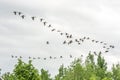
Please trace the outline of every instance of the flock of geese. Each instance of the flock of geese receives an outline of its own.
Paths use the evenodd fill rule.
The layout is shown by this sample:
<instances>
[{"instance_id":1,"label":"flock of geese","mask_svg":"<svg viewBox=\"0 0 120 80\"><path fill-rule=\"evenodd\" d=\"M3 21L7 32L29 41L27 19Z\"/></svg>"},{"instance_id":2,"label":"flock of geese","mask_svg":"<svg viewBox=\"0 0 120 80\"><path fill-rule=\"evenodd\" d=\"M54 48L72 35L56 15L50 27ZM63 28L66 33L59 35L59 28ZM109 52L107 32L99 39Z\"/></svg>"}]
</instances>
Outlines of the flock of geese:
<instances>
[{"instance_id":1,"label":"flock of geese","mask_svg":"<svg viewBox=\"0 0 120 80\"><path fill-rule=\"evenodd\" d=\"M49 28L51 31L52 32L56 31L57 32L62 36L65 36L66 38L67 39L62 42L62 44L66 45L64 44L70 45L74 43L78 43L76 44L80 45L84 42L86 41L84 40L88 40L92 42L92 43L101 44L103 49L105 50L104 53L108 53L110 49L115 48L115 46L114 45L110 45L103 41L99 41L99 40L92 39L89 37L83 36L85 37L79 38L74 38L74 36L73 35L66 32L62 32L62 31L55 28L50 24L48 24L47 20L46 22L44 18L39 18L39 20L42 24L43 23L44 26ZM13 11L13 14L17 16L19 16L23 19L27 18L26 17L26 15L25 15L21 12L17 11ZM38 17L34 16L31 16L31 20L36 21L34 20ZM50 41L46 41L46 45L49 45L50 43ZM92 52L96 55L97 55L97 52L96 51ZM12 56L12 58L17 58L17 56ZM72 55L70 55L70 58L72 58ZM63 58L63 56L60 56L60 58ZM50 57L51 60L53 57ZM36 59L38 58L34 58L32 59ZM31 57L28 58L31 59ZM40 59L39 56L38 59ZM56 57L53 58L56 59ZM43 59L46 60L46 58ZM20 58L22 58L21 56Z\"/></svg>"},{"instance_id":2,"label":"flock of geese","mask_svg":"<svg viewBox=\"0 0 120 80\"><path fill-rule=\"evenodd\" d=\"M28 58L29 60L33 59L31 60L39 59L43 60L52 59L61 59L65 57L61 56L55 57L51 56L42 58L43 57L33 57L29 56ZM12 58L20 59L24 58L21 56L17 56L11 55ZM75 58L70 54L68 58ZM82 54L81 57L83 56Z\"/></svg>"}]
</instances>

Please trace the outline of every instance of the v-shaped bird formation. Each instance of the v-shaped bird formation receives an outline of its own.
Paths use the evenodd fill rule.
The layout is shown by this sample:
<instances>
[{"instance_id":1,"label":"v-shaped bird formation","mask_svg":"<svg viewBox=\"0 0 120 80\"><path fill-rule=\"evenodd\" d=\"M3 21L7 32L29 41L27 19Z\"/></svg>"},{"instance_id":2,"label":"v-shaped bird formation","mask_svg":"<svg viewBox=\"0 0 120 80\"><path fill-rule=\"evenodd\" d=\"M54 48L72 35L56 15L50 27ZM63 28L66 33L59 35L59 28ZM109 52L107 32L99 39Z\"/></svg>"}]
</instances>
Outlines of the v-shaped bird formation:
<instances>
[{"instance_id":1,"label":"v-shaped bird formation","mask_svg":"<svg viewBox=\"0 0 120 80\"><path fill-rule=\"evenodd\" d=\"M62 32L62 31L57 29L52 26L52 24L48 24L47 20L46 22L44 18L39 18L39 22L44 24L43 25L43 26L50 29L51 32L57 32L57 33L61 35L59 36L65 36L66 38L67 39L62 42L63 45L70 45L74 43L77 43L79 47L80 46L82 46L80 45L86 41L86 40L96 44L100 44L104 47L102 47L105 51L101 53L108 53L110 49L112 49L116 47L114 45L110 45L107 43L106 42L93 39L89 38L91 37L85 36L81 38L77 37L79 38L74 38L74 35L66 32ZM13 11L13 13L15 16L19 16L23 19L27 18L26 15L21 12L17 11ZM29 17L31 18L31 20L35 21L37 17L38 18L39 17L33 16ZM50 41L47 41L46 39L46 45L50 45ZM57 57L53 57L51 56L48 58L53 59L57 59ZM95 51L92 52L96 55L97 55L97 52ZM12 58L16 58L18 56L12 56ZM40 57L36 58L32 58L35 59L40 59ZM74 56L70 55L70 59L71 58ZM61 58L65 58L62 56L58 57ZM46 60L46 58L42 58L45 60ZM30 60L32 57L29 57ZM21 56L20 58L22 58Z\"/></svg>"}]
</instances>

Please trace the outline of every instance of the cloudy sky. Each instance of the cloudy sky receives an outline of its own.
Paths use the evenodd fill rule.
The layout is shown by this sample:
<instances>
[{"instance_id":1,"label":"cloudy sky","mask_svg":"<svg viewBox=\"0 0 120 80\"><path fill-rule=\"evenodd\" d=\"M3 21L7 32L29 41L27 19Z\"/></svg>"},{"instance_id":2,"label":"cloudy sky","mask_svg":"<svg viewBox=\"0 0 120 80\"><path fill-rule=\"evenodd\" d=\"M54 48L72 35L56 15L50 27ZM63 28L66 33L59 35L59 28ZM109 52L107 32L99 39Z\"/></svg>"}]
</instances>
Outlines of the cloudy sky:
<instances>
[{"instance_id":1,"label":"cloudy sky","mask_svg":"<svg viewBox=\"0 0 120 80\"><path fill-rule=\"evenodd\" d=\"M23 61L27 62L29 56L34 57L39 57L43 58L39 60L34 60L33 63L36 68L40 70L42 68L43 68L50 71L49 72L53 75L57 73L57 70L60 65L63 64L66 66L70 64L70 62L74 60L69 58L70 53L74 58L83 55L83 59L87 55L89 51L97 51L95 52L103 51L103 54L105 58L109 65L110 67L113 63L117 63L120 62L120 29L120 1L118 0L64 0L0 0L0 68L2 68L2 73L10 71L14 68L14 64L16 64L17 60L11 58L11 55L19 56L23 56ZM61 43L65 40L66 40L65 36L61 36L59 33L55 32L51 32L51 30L43 25L44 24L40 22L39 18L44 18L47 23L47 25L50 24L56 29L65 32L72 34L75 38L81 38L85 36L90 37L90 39L94 39L99 41L103 41L110 45L114 45L115 47L116 48L110 50L109 53L104 53L103 46L100 44L96 44L89 41L85 41L82 45L79 46L75 43L74 43L70 45L64 45ZM20 11L26 16L24 20L19 16L13 14L13 11ZM48 59L50 57L48 56L57 57L57 58L56 60L52 60ZM31 21L31 16L36 16L35 21ZM57 59L61 54L64 58L62 59ZM46 45L46 41L48 41L51 43L48 45ZM44 57L48 58L46 59L48 60L43 60Z\"/></svg>"}]
</instances>

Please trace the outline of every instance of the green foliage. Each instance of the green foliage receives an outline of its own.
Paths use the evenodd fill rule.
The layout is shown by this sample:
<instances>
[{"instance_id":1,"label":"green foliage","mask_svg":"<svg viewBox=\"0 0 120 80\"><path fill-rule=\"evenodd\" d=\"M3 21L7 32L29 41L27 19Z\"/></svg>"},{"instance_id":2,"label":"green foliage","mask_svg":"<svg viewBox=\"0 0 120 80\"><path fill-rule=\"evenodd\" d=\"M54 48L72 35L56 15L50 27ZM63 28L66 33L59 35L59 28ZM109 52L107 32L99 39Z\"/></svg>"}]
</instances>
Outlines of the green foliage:
<instances>
[{"instance_id":1,"label":"green foliage","mask_svg":"<svg viewBox=\"0 0 120 80\"><path fill-rule=\"evenodd\" d=\"M50 77L50 73L49 75L47 70L46 72L44 69L41 69L41 80L51 80Z\"/></svg>"},{"instance_id":2,"label":"green foliage","mask_svg":"<svg viewBox=\"0 0 120 80\"><path fill-rule=\"evenodd\" d=\"M76 59L72 62L70 66L66 67L65 68L63 64L62 64L59 69L59 73L56 75L54 79L52 79L50 78L50 74L47 73L49 72L43 69L41 69L41 75L38 71L32 64L32 63L31 59L28 63L23 62L22 60L18 59L18 63L16 64L14 69L12 73L6 73L2 75L4 76L2 76L4 80L120 80L120 66L119 64L115 65L114 64L111 71L108 71L107 68L107 63L105 61L104 57L101 56L101 53L98 54L97 57L94 55L90 53L89 53L84 62L83 62L81 58Z\"/></svg>"},{"instance_id":3,"label":"green foliage","mask_svg":"<svg viewBox=\"0 0 120 80\"><path fill-rule=\"evenodd\" d=\"M120 64L115 65L117 66L113 65L112 69L113 75L113 79L116 80L120 80Z\"/></svg>"},{"instance_id":4,"label":"green foliage","mask_svg":"<svg viewBox=\"0 0 120 80\"><path fill-rule=\"evenodd\" d=\"M34 66L32 65L30 60L28 64L27 64L22 61L21 61L19 58L18 63L15 67L14 72L13 70L15 77L16 75L17 79L24 80L40 80L40 76L38 70L34 68L36 67L32 67Z\"/></svg>"},{"instance_id":5,"label":"green foliage","mask_svg":"<svg viewBox=\"0 0 120 80\"><path fill-rule=\"evenodd\" d=\"M41 78L39 74L37 69L35 69L35 66L34 68L31 62L33 61L30 60L28 64L23 62L22 60L18 59L18 64L15 65L15 69L14 69L12 74L8 73L10 74L7 73L3 75L3 78L6 80L41 80Z\"/></svg>"}]
</instances>

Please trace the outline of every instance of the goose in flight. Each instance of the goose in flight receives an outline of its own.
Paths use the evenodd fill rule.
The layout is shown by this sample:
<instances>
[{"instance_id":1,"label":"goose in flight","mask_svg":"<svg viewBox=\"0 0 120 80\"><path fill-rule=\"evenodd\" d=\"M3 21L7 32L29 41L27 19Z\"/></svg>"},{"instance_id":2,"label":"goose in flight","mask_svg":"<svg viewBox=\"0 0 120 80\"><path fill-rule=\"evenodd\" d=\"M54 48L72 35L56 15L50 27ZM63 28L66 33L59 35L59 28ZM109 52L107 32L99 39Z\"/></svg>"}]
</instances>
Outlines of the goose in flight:
<instances>
[{"instance_id":1,"label":"goose in flight","mask_svg":"<svg viewBox=\"0 0 120 80\"><path fill-rule=\"evenodd\" d=\"M48 27L52 27L50 24Z\"/></svg>"},{"instance_id":2,"label":"goose in flight","mask_svg":"<svg viewBox=\"0 0 120 80\"><path fill-rule=\"evenodd\" d=\"M78 39L75 39L76 42L78 42Z\"/></svg>"},{"instance_id":3,"label":"goose in flight","mask_svg":"<svg viewBox=\"0 0 120 80\"><path fill-rule=\"evenodd\" d=\"M54 59L57 59L55 56Z\"/></svg>"},{"instance_id":4,"label":"goose in flight","mask_svg":"<svg viewBox=\"0 0 120 80\"><path fill-rule=\"evenodd\" d=\"M98 55L97 54L94 50L94 55Z\"/></svg>"},{"instance_id":5,"label":"goose in flight","mask_svg":"<svg viewBox=\"0 0 120 80\"><path fill-rule=\"evenodd\" d=\"M23 20L25 17L25 15L20 16L22 17Z\"/></svg>"},{"instance_id":6,"label":"goose in flight","mask_svg":"<svg viewBox=\"0 0 120 80\"><path fill-rule=\"evenodd\" d=\"M110 51L106 50L105 53L106 53Z\"/></svg>"},{"instance_id":7,"label":"goose in flight","mask_svg":"<svg viewBox=\"0 0 120 80\"><path fill-rule=\"evenodd\" d=\"M30 55L29 58L30 59L31 59Z\"/></svg>"},{"instance_id":8,"label":"goose in flight","mask_svg":"<svg viewBox=\"0 0 120 80\"><path fill-rule=\"evenodd\" d=\"M63 35L63 33L59 33L62 35Z\"/></svg>"},{"instance_id":9,"label":"goose in flight","mask_svg":"<svg viewBox=\"0 0 120 80\"><path fill-rule=\"evenodd\" d=\"M12 58L15 58L13 57L15 56L11 55Z\"/></svg>"},{"instance_id":10,"label":"goose in flight","mask_svg":"<svg viewBox=\"0 0 120 80\"><path fill-rule=\"evenodd\" d=\"M42 18L40 19L41 23L44 19Z\"/></svg>"},{"instance_id":11,"label":"goose in flight","mask_svg":"<svg viewBox=\"0 0 120 80\"><path fill-rule=\"evenodd\" d=\"M46 60L46 58L43 59Z\"/></svg>"},{"instance_id":12,"label":"goose in flight","mask_svg":"<svg viewBox=\"0 0 120 80\"><path fill-rule=\"evenodd\" d=\"M65 44L66 44L66 40L62 43Z\"/></svg>"},{"instance_id":13,"label":"goose in flight","mask_svg":"<svg viewBox=\"0 0 120 80\"><path fill-rule=\"evenodd\" d=\"M43 22L44 26L45 26L47 22Z\"/></svg>"},{"instance_id":14,"label":"goose in flight","mask_svg":"<svg viewBox=\"0 0 120 80\"><path fill-rule=\"evenodd\" d=\"M93 43L95 40L92 40Z\"/></svg>"},{"instance_id":15,"label":"goose in flight","mask_svg":"<svg viewBox=\"0 0 120 80\"><path fill-rule=\"evenodd\" d=\"M50 59L52 59L52 56L50 56Z\"/></svg>"},{"instance_id":16,"label":"goose in flight","mask_svg":"<svg viewBox=\"0 0 120 80\"><path fill-rule=\"evenodd\" d=\"M34 16L30 18L32 18L33 21L35 18Z\"/></svg>"},{"instance_id":17,"label":"goose in flight","mask_svg":"<svg viewBox=\"0 0 120 80\"><path fill-rule=\"evenodd\" d=\"M23 13L19 12L17 13L20 15Z\"/></svg>"},{"instance_id":18,"label":"goose in flight","mask_svg":"<svg viewBox=\"0 0 120 80\"><path fill-rule=\"evenodd\" d=\"M49 41L47 41L46 44L49 44Z\"/></svg>"},{"instance_id":19,"label":"goose in flight","mask_svg":"<svg viewBox=\"0 0 120 80\"><path fill-rule=\"evenodd\" d=\"M33 59L36 59L34 56Z\"/></svg>"},{"instance_id":20,"label":"goose in flight","mask_svg":"<svg viewBox=\"0 0 120 80\"><path fill-rule=\"evenodd\" d=\"M17 56L14 57L17 58Z\"/></svg>"},{"instance_id":21,"label":"goose in flight","mask_svg":"<svg viewBox=\"0 0 120 80\"><path fill-rule=\"evenodd\" d=\"M103 48L106 48L104 45Z\"/></svg>"},{"instance_id":22,"label":"goose in flight","mask_svg":"<svg viewBox=\"0 0 120 80\"><path fill-rule=\"evenodd\" d=\"M83 38L81 41L84 42Z\"/></svg>"},{"instance_id":23,"label":"goose in flight","mask_svg":"<svg viewBox=\"0 0 120 80\"><path fill-rule=\"evenodd\" d=\"M17 13L16 11L13 12L15 16Z\"/></svg>"},{"instance_id":24,"label":"goose in flight","mask_svg":"<svg viewBox=\"0 0 120 80\"><path fill-rule=\"evenodd\" d=\"M50 30L53 31L55 31L55 29Z\"/></svg>"},{"instance_id":25,"label":"goose in flight","mask_svg":"<svg viewBox=\"0 0 120 80\"><path fill-rule=\"evenodd\" d=\"M104 43L102 41L99 43Z\"/></svg>"},{"instance_id":26,"label":"goose in flight","mask_svg":"<svg viewBox=\"0 0 120 80\"><path fill-rule=\"evenodd\" d=\"M72 35L68 36L71 38L72 38Z\"/></svg>"},{"instance_id":27,"label":"goose in flight","mask_svg":"<svg viewBox=\"0 0 120 80\"><path fill-rule=\"evenodd\" d=\"M40 57L37 58L40 59Z\"/></svg>"},{"instance_id":28,"label":"goose in flight","mask_svg":"<svg viewBox=\"0 0 120 80\"><path fill-rule=\"evenodd\" d=\"M70 58L72 58L72 55L70 55Z\"/></svg>"},{"instance_id":29,"label":"goose in flight","mask_svg":"<svg viewBox=\"0 0 120 80\"><path fill-rule=\"evenodd\" d=\"M68 34L66 37L69 38Z\"/></svg>"},{"instance_id":30,"label":"goose in flight","mask_svg":"<svg viewBox=\"0 0 120 80\"><path fill-rule=\"evenodd\" d=\"M19 57L22 58L22 56Z\"/></svg>"},{"instance_id":31,"label":"goose in flight","mask_svg":"<svg viewBox=\"0 0 120 80\"><path fill-rule=\"evenodd\" d=\"M107 45L107 43L104 43L104 45Z\"/></svg>"},{"instance_id":32,"label":"goose in flight","mask_svg":"<svg viewBox=\"0 0 120 80\"><path fill-rule=\"evenodd\" d=\"M61 55L60 58L63 58Z\"/></svg>"},{"instance_id":33,"label":"goose in flight","mask_svg":"<svg viewBox=\"0 0 120 80\"><path fill-rule=\"evenodd\" d=\"M88 36L87 40L91 39L89 38Z\"/></svg>"},{"instance_id":34,"label":"goose in flight","mask_svg":"<svg viewBox=\"0 0 120 80\"><path fill-rule=\"evenodd\" d=\"M99 41L96 41L97 44Z\"/></svg>"},{"instance_id":35,"label":"goose in flight","mask_svg":"<svg viewBox=\"0 0 120 80\"><path fill-rule=\"evenodd\" d=\"M85 39L86 39L86 37L82 38Z\"/></svg>"},{"instance_id":36,"label":"goose in flight","mask_svg":"<svg viewBox=\"0 0 120 80\"><path fill-rule=\"evenodd\" d=\"M64 33L67 35L68 35L68 33Z\"/></svg>"},{"instance_id":37,"label":"goose in flight","mask_svg":"<svg viewBox=\"0 0 120 80\"><path fill-rule=\"evenodd\" d=\"M74 41L70 40L68 43L68 45L72 43Z\"/></svg>"},{"instance_id":38,"label":"goose in flight","mask_svg":"<svg viewBox=\"0 0 120 80\"><path fill-rule=\"evenodd\" d=\"M57 32L62 32L59 30L57 30Z\"/></svg>"},{"instance_id":39,"label":"goose in flight","mask_svg":"<svg viewBox=\"0 0 120 80\"><path fill-rule=\"evenodd\" d=\"M79 45L82 43L78 42L78 46Z\"/></svg>"}]
</instances>

